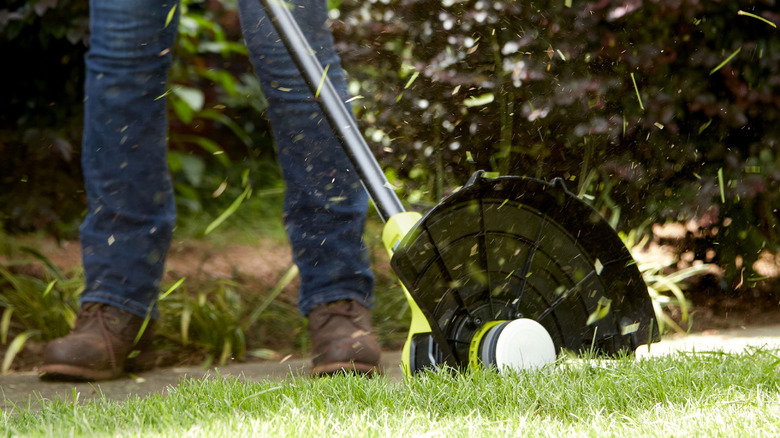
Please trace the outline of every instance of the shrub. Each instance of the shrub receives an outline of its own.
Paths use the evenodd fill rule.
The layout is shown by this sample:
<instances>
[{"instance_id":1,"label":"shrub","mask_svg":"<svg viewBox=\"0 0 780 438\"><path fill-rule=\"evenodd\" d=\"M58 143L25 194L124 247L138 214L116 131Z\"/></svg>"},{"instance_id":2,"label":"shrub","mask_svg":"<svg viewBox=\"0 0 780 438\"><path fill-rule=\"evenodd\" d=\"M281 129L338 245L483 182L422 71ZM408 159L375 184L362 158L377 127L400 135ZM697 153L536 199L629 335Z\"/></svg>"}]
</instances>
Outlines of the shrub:
<instances>
[{"instance_id":1,"label":"shrub","mask_svg":"<svg viewBox=\"0 0 780 438\"><path fill-rule=\"evenodd\" d=\"M22 60L5 69L3 98L0 102L0 175L0 226L13 232L43 230L67 237L74 233L86 205L80 166L80 150L83 113L84 54L88 46L88 0L32 1L13 0L0 7L0 50L8 60ZM193 213L218 213L242 192L241 175L248 169L255 185L279 186L280 173L274 163L273 145L266 125L259 115L266 104L250 66L241 39L235 5L231 0L194 1L184 0L181 5L185 13L180 25L174 64L171 69L169 102L170 138L169 166L173 175L179 210L184 218ZM219 200L212 201L212 194L224 183Z\"/></svg>"},{"instance_id":2,"label":"shrub","mask_svg":"<svg viewBox=\"0 0 780 438\"><path fill-rule=\"evenodd\" d=\"M632 0L625 2L438 0L332 0L335 32L353 93L364 96L354 104L366 136L392 181L404 187L402 194L409 202L432 205L451 187L462 183L475 168L547 178L564 176L572 189L595 204L617 227L627 230L667 221L699 220L697 244L725 269L727 282L756 279L751 266L762 251L777 252L780 166L780 40L772 24L780 21L775 0L702 2L698 0ZM0 178L3 227L10 230L45 229L59 233L72 231L84 207L77 156L80 139L82 57L86 47L86 0L33 1L12 0L0 8L0 46L10 59L27 59L8 70L7 97L0 104ZM170 158L180 210L185 217L210 208L218 212L245 190L241 176L249 168L255 185L280 184L267 127L256 115L265 105L241 44L232 0L184 1L185 14L172 71ZM228 190L214 203L209 198L225 184Z\"/></svg>"},{"instance_id":3,"label":"shrub","mask_svg":"<svg viewBox=\"0 0 780 438\"><path fill-rule=\"evenodd\" d=\"M0 9L0 51L5 58L0 109L0 174L0 206L0 224L5 223L7 228L24 230L43 229L58 233L68 232L83 209L83 190L81 186L78 159L81 132L84 67L82 62L87 36L87 0L63 0L58 2L9 0Z\"/></svg>"},{"instance_id":4,"label":"shrub","mask_svg":"<svg viewBox=\"0 0 780 438\"><path fill-rule=\"evenodd\" d=\"M346 66L354 78L353 90L366 97L357 104L369 139L385 165L405 179L413 199L427 196L434 201L442 194L441 187L464 182L473 168L548 178L562 175L579 194L593 199L594 205L624 230L667 220L716 218L701 230L701 238L713 248L729 282L738 282L743 267L747 278L760 251L767 249L776 252L780 243L777 226L780 197L780 96L780 43L776 29L760 19L739 13L740 7L769 21L779 21L774 0L745 4L734 1L663 0L618 2L435 0L347 2L342 3L337 30Z\"/></svg>"}]
</instances>

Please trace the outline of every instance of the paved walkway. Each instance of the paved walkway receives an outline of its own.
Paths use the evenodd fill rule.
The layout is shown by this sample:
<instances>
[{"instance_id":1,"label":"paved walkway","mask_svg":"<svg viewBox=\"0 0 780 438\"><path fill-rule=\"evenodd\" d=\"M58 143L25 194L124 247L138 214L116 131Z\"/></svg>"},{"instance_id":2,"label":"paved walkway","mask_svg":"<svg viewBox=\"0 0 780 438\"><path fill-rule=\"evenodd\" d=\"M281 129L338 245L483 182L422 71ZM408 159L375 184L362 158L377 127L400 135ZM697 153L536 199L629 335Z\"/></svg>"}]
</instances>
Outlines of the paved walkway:
<instances>
[{"instance_id":1,"label":"paved walkway","mask_svg":"<svg viewBox=\"0 0 780 438\"><path fill-rule=\"evenodd\" d=\"M182 378L214 378L218 375L224 376L234 376L254 381L266 379L282 379L293 374L308 374L308 360L292 360L281 363L263 362L230 365L207 370L195 367L158 369L135 377L100 383L83 383L41 382L33 371L0 376L0 409L5 412L15 408L36 410L40 408L39 400L54 400L58 398L70 402L76 393L80 402L103 398L110 400L122 401L132 396L145 396L159 393L166 394L169 388L175 388ZM755 327L728 330L683 336L670 336L650 348L642 347L637 351L638 358L668 354L680 351L721 351L737 353L749 348L761 348L780 349L780 325L767 327ZM383 364L390 379L400 381L403 377L400 367L401 352L386 352L383 356Z\"/></svg>"},{"instance_id":2,"label":"paved walkway","mask_svg":"<svg viewBox=\"0 0 780 438\"><path fill-rule=\"evenodd\" d=\"M640 347L637 351L637 357L657 356L682 351L692 351L696 352L717 351L739 353L751 348L780 349L780 325L775 326L755 327L714 331L708 331L700 334L682 335L674 335L666 337L659 343Z\"/></svg>"}]
</instances>

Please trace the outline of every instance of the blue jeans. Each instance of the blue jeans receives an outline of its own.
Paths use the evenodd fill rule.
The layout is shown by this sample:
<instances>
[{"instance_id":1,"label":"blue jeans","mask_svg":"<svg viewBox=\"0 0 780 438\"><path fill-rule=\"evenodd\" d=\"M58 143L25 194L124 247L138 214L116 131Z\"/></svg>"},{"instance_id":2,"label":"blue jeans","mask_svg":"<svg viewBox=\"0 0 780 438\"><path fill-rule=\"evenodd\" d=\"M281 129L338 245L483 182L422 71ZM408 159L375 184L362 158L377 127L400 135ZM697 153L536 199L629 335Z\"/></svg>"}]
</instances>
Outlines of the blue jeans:
<instances>
[{"instance_id":1,"label":"blue jeans","mask_svg":"<svg viewBox=\"0 0 780 438\"><path fill-rule=\"evenodd\" d=\"M157 317L157 300L165 261L176 219L175 201L166 156L167 127L165 93L178 20L178 9L173 21L165 27L166 16L178 0L90 0L90 48L86 57L85 114L82 160L89 208L80 232L86 286L81 301L111 304L139 316ZM373 278L362 238L368 201L360 181L257 0L239 0L242 27L251 59L270 106L266 115L270 121L286 186L284 221L296 264L300 270L299 310L305 315L317 304L348 298L356 299L370 307L373 303ZM346 101L346 83L330 32L324 25L327 15L325 0L299 0L304 7L295 9L295 16L324 65L329 64L329 76Z\"/></svg>"}]
</instances>

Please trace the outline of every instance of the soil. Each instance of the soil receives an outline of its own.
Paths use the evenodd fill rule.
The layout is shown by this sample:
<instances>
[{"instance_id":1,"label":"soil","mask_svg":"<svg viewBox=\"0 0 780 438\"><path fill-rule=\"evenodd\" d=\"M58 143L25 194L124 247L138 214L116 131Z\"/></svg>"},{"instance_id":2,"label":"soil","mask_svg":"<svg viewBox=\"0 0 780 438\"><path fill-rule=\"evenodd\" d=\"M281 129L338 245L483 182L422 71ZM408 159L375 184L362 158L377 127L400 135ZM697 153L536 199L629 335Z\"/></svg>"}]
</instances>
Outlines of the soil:
<instances>
[{"instance_id":1,"label":"soil","mask_svg":"<svg viewBox=\"0 0 780 438\"><path fill-rule=\"evenodd\" d=\"M776 280L759 285L749 289L725 292L708 280L703 280L691 285L685 293L690 302L689 311L689 323L681 321L681 312L679 307L671 308L669 313L683 328L687 329L692 333L710 333L727 329L766 326L780 324L780 283Z\"/></svg>"},{"instance_id":2,"label":"soil","mask_svg":"<svg viewBox=\"0 0 780 438\"><path fill-rule=\"evenodd\" d=\"M261 239L255 242L243 243L228 243L192 240L178 240L173 243L166 265L166 278L169 282L184 277L192 278L237 279L257 285L258 289L271 289L279 280L280 276L292 266L289 245L277 240ZM683 321L680 307L668 308L668 314L684 329L692 333L711 333L727 329L773 325L780 323L780 283L777 276L753 287L744 286L734 291L724 291L719 283L717 271L689 281L685 296L690 300L688 321ZM80 265L80 254L78 242L35 238L34 247L55 265L65 272ZM40 361L43 344L29 342L14 361L13 370L18 371L31 370ZM668 257L669 249L649 246L645 255L651 258ZM374 251L376 269L390 269L383 251ZM41 274L42 268L39 263L14 268L15 270L30 274ZM175 358L176 365L199 364L204 360L202 356L186 358ZM297 286L296 281L289 285L283 294L285 299L294 303ZM0 263L19 255L6 255L5 260L0 255ZM0 345L0 355L4 356L7 345Z\"/></svg>"}]
</instances>

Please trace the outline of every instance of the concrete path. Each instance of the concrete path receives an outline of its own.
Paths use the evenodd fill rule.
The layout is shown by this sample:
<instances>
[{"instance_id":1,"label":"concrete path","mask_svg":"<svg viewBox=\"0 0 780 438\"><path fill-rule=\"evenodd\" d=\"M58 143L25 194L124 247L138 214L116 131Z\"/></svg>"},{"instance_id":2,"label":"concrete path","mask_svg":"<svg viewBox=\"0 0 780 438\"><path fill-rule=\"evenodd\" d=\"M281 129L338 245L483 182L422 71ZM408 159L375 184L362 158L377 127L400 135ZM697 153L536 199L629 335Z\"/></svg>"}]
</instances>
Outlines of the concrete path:
<instances>
[{"instance_id":1,"label":"concrete path","mask_svg":"<svg viewBox=\"0 0 780 438\"><path fill-rule=\"evenodd\" d=\"M111 381L95 383L43 382L38 379L37 373L33 372L14 373L0 376L0 409L4 412L19 409L40 410L40 400L54 400L58 398L67 402L72 401L75 393L80 402L104 398L108 400L123 401L132 396L142 397L158 393L166 394L169 388L175 388L182 379L194 379L224 377L232 376L253 381L266 380L280 380L293 375L309 375L310 360L297 359L280 362L257 362L229 365L207 369L196 367L159 368L152 371ZM403 377L400 352L385 352L381 361L389 378L400 381Z\"/></svg>"},{"instance_id":2,"label":"concrete path","mask_svg":"<svg viewBox=\"0 0 780 438\"><path fill-rule=\"evenodd\" d=\"M713 330L697 334L667 336L659 343L641 347L637 349L637 357L657 356L681 351L694 352L717 351L739 353L754 348L762 348L776 350L780 349L780 325L775 326L756 327L722 330L717 331Z\"/></svg>"},{"instance_id":3,"label":"concrete path","mask_svg":"<svg viewBox=\"0 0 780 438\"><path fill-rule=\"evenodd\" d=\"M269 379L280 380L295 374L308 375L309 360L291 360L280 363L274 362L259 362L243 364L234 364L207 370L195 367L159 369L136 376L100 383L83 383L41 382L33 371L0 376L0 408L4 412L12 412L18 409L39 410L41 400L56 400L71 401L75 393L80 402L103 398L120 402L134 396L144 397L153 394L166 394L169 388L175 388L182 379L195 379L233 376L254 381ZM636 351L638 357L648 357L674 353L680 351L719 351L739 353L751 348L780 349L780 325L774 326L724 330L684 336L670 336L648 349L645 345ZM400 368L401 352L386 352L383 356L383 365L389 378L400 382L404 378Z\"/></svg>"}]
</instances>

